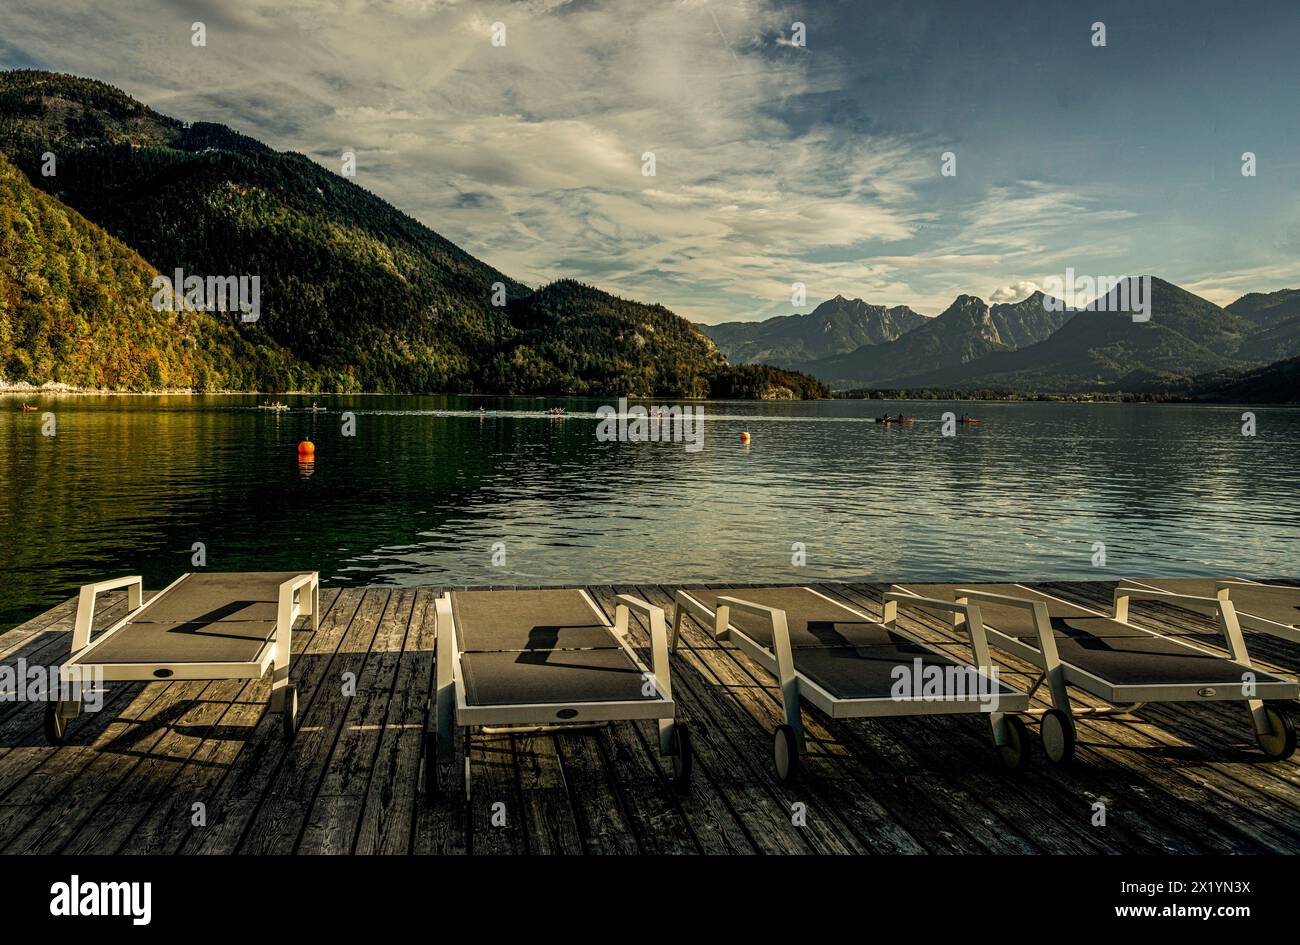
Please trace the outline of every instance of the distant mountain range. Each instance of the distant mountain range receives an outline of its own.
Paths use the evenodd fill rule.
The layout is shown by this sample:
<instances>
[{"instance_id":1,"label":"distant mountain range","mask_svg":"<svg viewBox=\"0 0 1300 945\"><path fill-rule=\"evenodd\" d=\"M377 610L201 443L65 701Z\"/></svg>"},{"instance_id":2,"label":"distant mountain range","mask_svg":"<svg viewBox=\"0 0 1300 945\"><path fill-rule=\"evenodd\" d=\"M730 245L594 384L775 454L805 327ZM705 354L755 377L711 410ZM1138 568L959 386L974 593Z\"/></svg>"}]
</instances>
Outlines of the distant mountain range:
<instances>
[{"instance_id":1,"label":"distant mountain range","mask_svg":"<svg viewBox=\"0 0 1300 945\"><path fill-rule=\"evenodd\" d=\"M961 295L942 313L898 334L850 347L845 340L837 352L814 358L771 355L766 362L810 373L837 389L1000 389L1070 393L1191 389L1192 381L1216 374L1235 377L1255 367L1300 355L1300 289L1250 294L1223 308L1166 281L1151 276L1151 319L1136 322L1128 312L1121 312L1118 286L1095 311L1052 311L1040 291L1017 303L989 305L975 296ZM770 332L773 318L761 323L733 323L706 329L730 358L741 359ZM817 317L827 303L795 322L803 336L849 339L853 328L842 323L845 314L890 311L858 301L836 305L832 312L841 320L830 330L830 319Z\"/></svg>"},{"instance_id":2,"label":"distant mountain range","mask_svg":"<svg viewBox=\"0 0 1300 945\"><path fill-rule=\"evenodd\" d=\"M1042 293L1036 293L1022 302L990 306L975 296L961 295L943 313L895 339L882 344L861 347L849 353L800 364L799 368L825 380L833 387L862 386L863 379L870 378L872 382L897 386L896 382L920 371L938 371L957 368L997 353L1010 352L1048 337L1071 317L1071 312L1050 312L1044 307Z\"/></svg>"},{"instance_id":3,"label":"distant mountain range","mask_svg":"<svg viewBox=\"0 0 1300 945\"><path fill-rule=\"evenodd\" d=\"M280 152L220 124L182 122L158 113L101 81L32 70L0 72L0 151L11 161L0 168L11 213L0 221L0 273L0 376L10 381L59 381L79 386L534 393L652 396L820 396L827 392L818 382L772 367L732 366L703 332L663 307L623 299L565 280L535 291L486 264L360 186L299 154ZM230 313L160 312L150 305L152 278L179 270L204 277L259 276L262 314L252 323ZM70 239L77 250L67 272L47 256ZM47 279L30 278L33 259L48 269ZM55 174L47 176L47 152L55 158Z\"/></svg>"},{"instance_id":4,"label":"distant mountain range","mask_svg":"<svg viewBox=\"0 0 1300 945\"><path fill-rule=\"evenodd\" d=\"M789 364L815 360L855 350L863 345L876 345L893 340L926 322L926 318L905 306L885 307L837 295L808 313L772 317L760 322L735 322L698 326L714 340L730 361L756 364L769 363Z\"/></svg>"}]
</instances>

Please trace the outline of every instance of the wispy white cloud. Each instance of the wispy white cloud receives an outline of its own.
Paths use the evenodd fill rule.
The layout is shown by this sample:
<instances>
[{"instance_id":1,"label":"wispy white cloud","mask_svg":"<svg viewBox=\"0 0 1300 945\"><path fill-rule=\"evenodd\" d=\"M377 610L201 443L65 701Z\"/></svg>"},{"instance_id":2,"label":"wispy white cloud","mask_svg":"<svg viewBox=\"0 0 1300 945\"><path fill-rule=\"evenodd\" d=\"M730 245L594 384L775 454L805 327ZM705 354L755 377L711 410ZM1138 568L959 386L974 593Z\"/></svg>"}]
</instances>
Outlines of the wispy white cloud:
<instances>
[{"instance_id":1,"label":"wispy white cloud","mask_svg":"<svg viewBox=\"0 0 1300 945\"><path fill-rule=\"evenodd\" d=\"M1039 285L1030 280L1018 280L1018 281L1001 286L993 290L988 297L989 303L1007 303L1021 301L1040 289Z\"/></svg>"},{"instance_id":2,"label":"wispy white cloud","mask_svg":"<svg viewBox=\"0 0 1300 945\"><path fill-rule=\"evenodd\" d=\"M445 0L194 0L89 6L76 0L9 0L5 40L31 60L118 84L150 105L180 117L219 121L337 169L344 149L358 155L358 181L490 263L531 284L572 275L628 296L664 303L693 319L719 321L771 311L798 281L816 298L842 293L937 313L959 292L1005 290L1105 254L1114 259L1141 249L1141 214L1086 188L1019 177L938 193L937 128L848 126L836 118L854 65L818 48L815 31L807 49L789 46L790 9L766 0L582 3L550 0L510 3ZM208 47L190 45L190 23L207 23ZM656 175L642 176L644 153L654 152ZM505 24L506 45L492 45L496 23Z\"/></svg>"}]
</instances>

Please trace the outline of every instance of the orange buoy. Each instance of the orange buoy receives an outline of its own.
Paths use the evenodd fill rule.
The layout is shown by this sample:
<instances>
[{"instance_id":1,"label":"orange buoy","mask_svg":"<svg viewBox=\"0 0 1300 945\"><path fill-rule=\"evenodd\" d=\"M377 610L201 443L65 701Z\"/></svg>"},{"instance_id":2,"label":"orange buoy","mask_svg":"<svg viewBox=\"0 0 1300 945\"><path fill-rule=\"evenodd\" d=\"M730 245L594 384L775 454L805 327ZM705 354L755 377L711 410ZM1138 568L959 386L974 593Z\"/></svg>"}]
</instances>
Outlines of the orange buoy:
<instances>
[{"instance_id":1,"label":"orange buoy","mask_svg":"<svg viewBox=\"0 0 1300 945\"><path fill-rule=\"evenodd\" d=\"M740 440L742 444L746 444L750 443L751 438L750 433L746 431L747 432L741 432L740 436Z\"/></svg>"},{"instance_id":2,"label":"orange buoy","mask_svg":"<svg viewBox=\"0 0 1300 945\"><path fill-rule=\"evenodd\" d=\"M307 457L314 457L315 447L311 440L303 440L298 446L298 454L300 458Z\"/></svg>"}]
</instances>

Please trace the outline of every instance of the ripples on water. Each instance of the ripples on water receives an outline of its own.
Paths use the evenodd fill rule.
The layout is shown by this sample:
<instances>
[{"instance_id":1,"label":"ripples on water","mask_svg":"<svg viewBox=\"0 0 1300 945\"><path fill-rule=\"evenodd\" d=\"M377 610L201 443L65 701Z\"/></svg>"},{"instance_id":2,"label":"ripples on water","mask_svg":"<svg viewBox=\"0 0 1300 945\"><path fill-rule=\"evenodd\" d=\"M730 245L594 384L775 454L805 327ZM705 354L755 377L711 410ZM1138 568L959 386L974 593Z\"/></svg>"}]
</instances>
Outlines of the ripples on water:
<instances>
[{"instance_id":1,"label":"ripples on water","mask_svg":"<svg viewBox=\"0 0 1300 945\"><path fill-rule=\"evenodd\" d=\"M18 413L15 398L0 398L0 567L0 628L32 615L94 578L138 571L155 587L189 569L193 543L203 542L210 569L316 568L328 584L509 584L841 580L1033 580L1154 575L1296 576L1300 516L1296 471L1300 453L1300 410L1257 407L1258 436L1240 436L1242 407L852 402L706 404L705 447L693 454L678 444L602 443L595 440L597 401L564 400L570 415L558 420L541 413L553 401L438 397L321 399L330 413L257 411L255 397L70 397L40 401L57 414L57 436L40 436L41 413ZM938 420L944 410L980 415L986 422L944 438ZM299 465L295 443L310 433L318 446L313 467ZM918 417L913 427L881 427L871 417L884 412ZM356 437L340 435L344 409L356 414ZM1106 568L1092 567L1095 542L1105 544ZM505 567L492 567L493 544L505 543ZM795 542L806 548L807 565L792 565ZM311 398L286 398L300 408Z\"/></svg>"}]
</instances>

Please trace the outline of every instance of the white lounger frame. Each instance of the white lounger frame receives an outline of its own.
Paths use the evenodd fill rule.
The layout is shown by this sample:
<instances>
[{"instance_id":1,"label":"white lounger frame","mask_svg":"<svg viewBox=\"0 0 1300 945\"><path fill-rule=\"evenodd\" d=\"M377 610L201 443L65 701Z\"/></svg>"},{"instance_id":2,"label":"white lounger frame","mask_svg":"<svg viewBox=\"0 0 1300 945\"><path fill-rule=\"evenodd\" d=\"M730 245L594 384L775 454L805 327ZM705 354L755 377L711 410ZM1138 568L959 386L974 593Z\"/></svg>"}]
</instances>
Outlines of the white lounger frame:
<instances>
[{"instance_id":1,"label":"white lounger frame","mask_svg":"<svg viewBox=\"0 0 1300 945\"><path fill-rule=\"evenodd\" d=\"M673 751L676 705L672 695L666 616L663 609L629 595L618 595L615 620L612 625L585 590L578 591L601 626L605 627L648 682L652 682L657 699L564 703L509 703L489 705L468 705L450 591L436 599L437 631L433 717L437 764L446 764L454 755L454 727L462 727L467 737L472 726L517 726L533 730L600 722L657 719L661 754L668 757ZM629 618L633 609L646 618L650 628L652 668L645 666L628 640ZM470 794L470 761L467 743L465 755L465 796ZM437 777L434 771L426 770L426 779Z\"/></svg>"},{"instance_id":2,"label":"white lounger frame","mask_svg":"<svg viewBox=\"0 0 1300 945\"><path fill-rule=\"evenodd\" d=\"M1241 627L1274 636L1292 643L1300 644L1300 627L1285 624L1252 614L1237 607L1234 601L1236 616ZM1287 585L1272 585L1244 579L1221 579L1216 581L1217 593L1216 598L1229 599L1232 588L1240 586L1292 591L1300 598L1300 588ZM1128 586L1161 592L1160 588L1135 579L1127 579L1121 582L1121 587ZM1194 611L1203 614L1203 609ZM1169 602L1177 604L1176 599Z\"/></svg>"},{"instance_id":3,"label":"white lounger frame","mask_svg":"<svg viewBox=\"0 0 1300 945\"><path fill-rule=\"evenodd\" d=\"M1175 601L1182 600L1216 608L1232 659L1248 671L1253 670L1232 603L1226 598L1200 598L1144 589L1116 588L1115 616L1101 613L1083 605L1016 584L1030 596L1023 598L968 588L956 588L957 602L980 601L1021 608L1031 613L1037 635L1038 649L993 627L986 628L989 639L1002 649L1038 667L1043 672L1030 693L1046 680L1053 707L1065 713L1072 721L1075 715L1102 714L1108 710L1073 709L1066 687L1072 685L1121 708L1112 711L1128 712L1145 702L1245 701L1257 736L1275 734L1265 710L1264 701L1294 699L1297 694L1297 683L1282 681L1254 681L1254 696L1246 696L1243 686L1206 685L1203 681L1171 684L1118 685L1071 664L1060 661L1047 604L1036 595L1088 612L1093 617L1111 620L1128 628L1197 652L1223 658L1209 649L1132 624L1127 618L1129 598L1145 598ZM896 588L904 593L916 595L902 587Z\"/></svg>"},{"instance_id":4,"label":"white lounger frame","mask_svg":"<svg viewBox=\"0 0 1300 945\"><path fill-rule=\"evenodd\" d=\"M870 718L981 713L988 713L995 745L1001 747L1009 743L1004 716L1026 710L1030 696L1016 690L1000 694L997 700L998 711L990 711L990 699L977 697L944 699L926 698L842 698L834 695L795 668L786 612L731 596L720 597L716 613L685 590L677 590L671 647L674 652L678 646L683 617L689 614L717 640L731 642L779 681L784 719L794 732L800 754L806 746L800 708L804 700L832 718ZM978 606L922 598L916 595L891 593L885 596L883 619L879 621L811 588L804 588L861 620L896 629L897 604L955 613L965 617L975 661L974 667L997 688L997 669L992 662ZM765 619L773 633L772 651L730 623L731 610ZM912 643L930 648L926 644L898 631Z\"/></svg>"},{"instance_id":5,"label":"white lounger frame","mask_svg":"<svg viewBox=\"0 0 1300 945\"><path fill-rule=\"evenodd\" d=\"M312 616L312 630L319 628L319 572L305 572L279 585L276 629L250 662L179 662L113 663L96 660L96 651L129 624L183 583L191 575L186 573L142 604L142 577L134 575L83 586L80 590L69 657L60 668L61 691L76 692L92 678L113 681L161 682L230 679L259 680L270 668L273 672L270 706L272 712L285 712L289 683L292 626L300 616ZM126 587L129 613L91 639L96 601L99 594ZM57 702L56 712L64 722L80 714L80 697Z\"/></svg>"}]
</instances>

